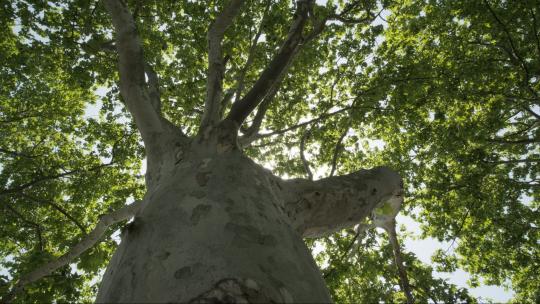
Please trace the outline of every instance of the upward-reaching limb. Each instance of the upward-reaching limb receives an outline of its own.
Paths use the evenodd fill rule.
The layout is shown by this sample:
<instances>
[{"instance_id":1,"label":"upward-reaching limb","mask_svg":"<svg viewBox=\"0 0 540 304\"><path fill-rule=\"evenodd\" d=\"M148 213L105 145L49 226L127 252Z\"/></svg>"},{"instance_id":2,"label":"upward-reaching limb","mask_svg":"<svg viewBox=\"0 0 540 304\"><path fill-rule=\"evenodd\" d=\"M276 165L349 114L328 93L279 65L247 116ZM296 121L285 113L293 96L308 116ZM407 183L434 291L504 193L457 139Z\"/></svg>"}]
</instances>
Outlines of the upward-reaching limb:
<instances>
[{"instance_id":1,"label":"upward-reaching limb","mask_svg":"<svg viewBox=\"0 0 540 304\"><path fill-rule=\"evenodd\" d=\"M234 103L226 119L234 121L239 127L247 117L267 95L270 90L279 79L289 65L290 60L294 57L303 41L302 32L307 21L308 17L308 13L313 3L312 1L297 1L297 7L296 16L290 28L287 38L268 66L264 69L259 78L243 98Z\"/></svg>"},{"instance_id":2,"label":"upward-reaching limb","mask_svg":"<svg viewBox=\"0 0 540 304\"><path fill-rule=\"evenodd\" d=\"M218 122L221 108L222 86L224 67L224 63L222 51L222 42L226 29L231 25L234 18L239 12L244 0L231 0L229 4L224 9L212 24L208 32L208 72L207 76L205 108L201 124L201 132L208 126Z\"/></svg>"},{"instance_id":3,"label":"upward-reaching limb","mask_svg":"<svg viewBox=\"0 0 540 304\"><path fill-rule=\"evenodd\" d=\"M132 114L143 140L147 144L152 139L153 133L162 131L159 111L152 104L149 91L146 85L145 78L145 66L142 47L133 18L125 4L120 0L106 0L105 5L111 17L116 34L116 46L119 58L120 92L130 113Z\"/></svg>"}]
</instances>

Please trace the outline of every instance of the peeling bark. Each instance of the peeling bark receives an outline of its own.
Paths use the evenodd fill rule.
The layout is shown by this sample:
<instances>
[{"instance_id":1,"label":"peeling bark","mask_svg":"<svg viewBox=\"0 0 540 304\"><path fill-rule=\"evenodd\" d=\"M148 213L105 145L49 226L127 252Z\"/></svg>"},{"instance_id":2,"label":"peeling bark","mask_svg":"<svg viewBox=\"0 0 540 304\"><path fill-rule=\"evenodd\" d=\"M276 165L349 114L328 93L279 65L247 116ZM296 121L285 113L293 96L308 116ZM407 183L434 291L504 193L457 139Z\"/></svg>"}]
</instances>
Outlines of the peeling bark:
<instances>
[{"instance_id":1,"label":"peeling bark","mask_svg":"<svg viewBox=\"0 0 540 304\"><path fill-rule=\"evenodd\" d=\"M369 170L363 170L343 176L331 177L315 181L299 179L284 182L285 204L286 211L291 219L294 229L304 237L319 237L359 223L370 214L375 208L383 203L402 200L402 181L400 176L394 171L386 167L380 167Z\"/></svg>"}]
</instances>

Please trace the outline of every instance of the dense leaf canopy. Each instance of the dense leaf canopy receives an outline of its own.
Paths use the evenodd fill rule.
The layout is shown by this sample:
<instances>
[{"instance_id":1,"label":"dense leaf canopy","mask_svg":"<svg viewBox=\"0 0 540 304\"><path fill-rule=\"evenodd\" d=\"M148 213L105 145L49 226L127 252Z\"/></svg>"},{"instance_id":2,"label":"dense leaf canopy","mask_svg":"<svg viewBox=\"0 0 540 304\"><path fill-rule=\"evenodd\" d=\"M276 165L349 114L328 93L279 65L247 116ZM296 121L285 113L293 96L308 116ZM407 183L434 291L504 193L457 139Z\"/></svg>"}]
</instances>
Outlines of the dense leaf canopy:
<instances>
[{"instance_id":1,"label":"dense leaf canopy","mask_svg":"<svg viewBox=\"0 0 540 304\"><path fill-rule=\"evenodd\" d=\"M305 32L315 29L321 20L331 19L317 37L307 39L274 94L272 101L258 106L267 112L255 140L245 149L247 154L283 177L297 177L338 175L377 165L389 165L403 175L407 191L404 211L422 224L423 236L451 242L453 250L437 252L432 266L423 264L413 253L403 253L413 292L419 302L476 301L466 291L433 276L434 269L451 272L459 267L473 274L473 286L481 281L496 285L508 284L515 290L515 302L540 302L539 202L540 194L540 2L536 0L442 0L350 1L316 1ZM100 215L143 196L145 187L141 170L145 153L138 133L119 95L117 61L111 21L101 0L13 0L0 3L0 125L0 252L2 267L10 274L0 276L0 294L5 293L16 278L46 261L64 253L95 225ZM145 58L159 76L163 114L190 136L198 131L206 93L208 27L224 5L223 1L128 1L143 43ZM358 234L351 230L317 241L326 248L316 256L336 302L399 302L404 300L388 239L372 229ZM222 53L226 55L224 94L238 100L254 84L285 38L295 10L293 1L263 0L247 2L225 36ZM22 303L61 301L89 301L95 296L96 284L116 245L112 234L121 227L112 226L105 240L72 264L31 285L16 299ZM257 120L254 114L246 120L244 132L249 134L250 123Z\"/></svg>"}]
</instances>

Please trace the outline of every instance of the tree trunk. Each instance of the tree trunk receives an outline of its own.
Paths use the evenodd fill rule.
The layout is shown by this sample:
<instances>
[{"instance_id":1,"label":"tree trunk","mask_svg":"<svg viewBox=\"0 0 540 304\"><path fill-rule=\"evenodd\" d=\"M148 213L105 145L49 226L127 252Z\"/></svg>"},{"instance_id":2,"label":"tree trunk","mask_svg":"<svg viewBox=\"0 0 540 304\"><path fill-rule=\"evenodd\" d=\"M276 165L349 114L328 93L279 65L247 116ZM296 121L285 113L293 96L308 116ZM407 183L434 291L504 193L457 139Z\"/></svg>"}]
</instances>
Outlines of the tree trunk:
<instances>
[{"instance_id":1,"label":"tree trunk","mask_svg":"<svg viewBox=\"0 0 540 304\"><path fill-rule=\"evenodd\" d=\"M346 209L344 217L336 220L342 222L367 215L379 201L399 195L394 182L387 187L375 170L369 171L371 180L364 183L361 190L351 190L351 178L346 176L341 186L337 177L326 183L306 181L283 181L252 161L234 146L195 139L180 153L165 148L167 162L159 162L159 168L150 170L153 182L145 199L147 203L122 235L122 241L112 259L103 278L96 302L171 302L194 303L249 303L292 302L329 303L331 299L320 272L302 238L305 231L320 231L321 227L342 228L341 224L310 225L309 220L321 218L310 211L304 216L300 207L309 210L324 203L320 199L336 189L348 189L354 198L344 196L329 203ZM359 212L348 207L359 202L364 206ZM177 155L173 165L171 159L170 154ZM375 183L379 189L372 189ZM334 189L328 190L330 184Z\"/></svg>"}]
</instances>

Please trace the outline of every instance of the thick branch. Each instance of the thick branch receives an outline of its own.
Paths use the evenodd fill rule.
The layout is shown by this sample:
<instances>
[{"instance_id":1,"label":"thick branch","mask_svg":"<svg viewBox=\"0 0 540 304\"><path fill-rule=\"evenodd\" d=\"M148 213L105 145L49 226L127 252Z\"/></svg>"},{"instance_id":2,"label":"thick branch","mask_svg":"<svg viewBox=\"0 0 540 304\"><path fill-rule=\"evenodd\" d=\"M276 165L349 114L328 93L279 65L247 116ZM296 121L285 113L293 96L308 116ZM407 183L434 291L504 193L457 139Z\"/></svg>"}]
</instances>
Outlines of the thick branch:
<instances>
[{"instance_id":1,"label":"thick branch","mask_svg":"<svg viewBox=\"0 0 540 304\"><path fill-rule=\"evenodd\" d=\"M219 120L220 108L220 104L222 96L222 84L224 69L224 62L222 52L222 42L226 30L232 23L234 18L239 12L244 0L231 0L230 2L211 25L207 35L208 41L208 71L206 88L207 90L204 113L201 125L201 130L208 126L213 124Z\"/></svg>"},{"instance_id":2,"label":"thick branch","mask_svg":"<svg viewBox=\"0 0 540 304\"><path fill-rule=\"evenodd\" d=\"M125 4L119 0L106 0L105 5L111 16L116 33L116 47L118 52L119 58L120 90L128 109L133 116L144 142L147 143L152 139L153 133L161 131L161 121L158 113L151 104L149 93L147 90L145 80L145 66L142 47L133 18Z\"/></svg>"},{"instance_id":3,"label":"thick branch","mask_svg":"<svg viewBox=\"0 0 540 304\"><path fill-rule=\"evenodd\" d=\"M293 226L303 237L319 237L362 222L378 206L388 202L395 204L401 203L403 188L402 180L398 173L386 167L378 167L370 170L363 170L343 176L331 177L315 181L300 179L290 180L283 183L284 187L285 209L291 220Z\"/></svg>"},{"instance_id":4,"label":"thick branch","mask_svg":"<svg viewBox=\"0 0 540 304\"><path fill-rule=\"evenodd\" d=\"M276 95L284 75L284 72L274 84L270 90L268 94L264 99L259 105L257 109L257 112L249 128L244 131L244 142L248 142L252 141L259 131L267 111L275 96Z\"/></svg>"},{"instance_id":5,"label":"thick branch","mask_svg":"<svg viewBox=\"0 0 540 304\"><path fill-rule=\"evenodd\" d=\"M2 298L2 303L9 303L14 295L22 291L26 285L36 281L50 274L57 269L68 264L87 250L99 242L103 235L110 226L121 221L129 219L135 214L142 204L142 201L135 201L135 202L111 213L101 216L99 221L95 228L70 250L59 258L41 266L20 278L8 294Z\"/></svg>"},{"instance_id":6,"label":"thick branch","mask_svg":"<svg viewBox=\"0 0 540 304\"><path fill-rule=\"evenodd\" d=\"M295 18L290 28L287 38L268 66L264 69L259 78L243 98L233 104L229 113L226 119L234 121L239 127L247 117L266 96L275 83L286 70L289 65L290 60L294 57L303 41L302 32L308 18L308 12L312 4L312 1L297 1L297 9Z\"/></svg>"},{"instance_id":7,"label":"thick branch","mask_svg":"<svg viewBox=\"0 0 540 304\"><path fill-rule=\"evenodd\" d=\"M267 1L263 15L256 34L251 44L246 62L238 78L238 82L235 95L235 102L237 102L240 98L244 89L245 76L247 72L255 57L255 54L257 43L262 33L263 26L266 20L268 13L270 7L271 1Z\"/></svg>"}]
</instances>

